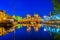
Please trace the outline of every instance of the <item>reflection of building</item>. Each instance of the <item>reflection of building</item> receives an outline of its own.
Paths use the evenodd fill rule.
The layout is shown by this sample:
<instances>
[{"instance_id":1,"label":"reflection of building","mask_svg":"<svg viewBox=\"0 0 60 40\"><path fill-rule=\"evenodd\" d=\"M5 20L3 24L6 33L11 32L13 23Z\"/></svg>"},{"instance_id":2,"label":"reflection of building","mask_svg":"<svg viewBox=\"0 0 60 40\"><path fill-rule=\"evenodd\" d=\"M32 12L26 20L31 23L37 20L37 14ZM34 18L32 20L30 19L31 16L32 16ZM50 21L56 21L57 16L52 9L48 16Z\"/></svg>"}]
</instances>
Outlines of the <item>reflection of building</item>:
<instances>
[{"instance_id":1,"label":"reflection of building","mask_svg":"<svg viewBox=\"0 0 60 40\"><path fill-rule=\"evenodd\" d=\"M23 18L19 16L10 16L7 14L6 13L6 12L1 10L0 13L0 36L1 36L8 33L9 32L11 32L15 30L15 28L20 28L24 26L26 27L27 25L27 31L30 31L32 27L33 27L35 31L38 31L44 23L45 26L49 26L55 28L53 27L57 28L60 28L60 17L56 16L57 15L44 16L44 17L43 21L42 19L38 14L34 14L34 16L32 18L30 15L26 15L28 16Z\"/></svg>"},{"instance_id":2,"label":"reflection of building","mask_svg":"<svg viewBox=\"0 0 60 40\"><path fill-rule=\"evenodd\" d=\"M0 10L0 36L9 32L7 32L11 27L12 29L13 23L7 19L12 19L12 17L6 14L6 12L2 10Z\"/></svg>"}]
</instances>

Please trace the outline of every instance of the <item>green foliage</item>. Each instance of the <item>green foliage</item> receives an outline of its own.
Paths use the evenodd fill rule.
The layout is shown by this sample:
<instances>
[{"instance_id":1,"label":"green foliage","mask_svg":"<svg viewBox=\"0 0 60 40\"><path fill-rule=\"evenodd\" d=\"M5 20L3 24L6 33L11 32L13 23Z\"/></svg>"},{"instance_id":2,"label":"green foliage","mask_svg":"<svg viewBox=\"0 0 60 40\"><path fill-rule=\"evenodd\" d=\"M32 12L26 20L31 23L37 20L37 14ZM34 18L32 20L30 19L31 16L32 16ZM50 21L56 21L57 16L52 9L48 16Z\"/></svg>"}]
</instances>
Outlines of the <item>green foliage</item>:
<instances>
[{"instance_id":1,"label":"green foliage","mask_svg":"<svg viewBox=\"0 0 60 40\"><path fill-rule=\"evenodd\" d=\"M60 0L52 0L54 5L54 10L56 11L55 14L60 14L60 10L59 12L60 8Z\"/></svg>"},{"instance_id":2,"label":"green foliage","mask_svg":"<svg viewBox=\"0 0 60 40\"><path fill-rule=\"evenodd\" d=\"M60 40L60 34L54 34L54 40Z\"/></svg>"},{"instance_id":3,"label":"green foliage","mask_svg":"<svg viewBox=\"0 0 60 40\"><path fill-rule=\"evenodd\" d=\"M20 25L19 23L17 26L18 29L22 27L21 23Z\"/></svg>"},{"instance_id":4,"label":"green foliage","mask_svg":"<svg viewBox=\"0 0 60 40\"><path fill-rule=\"evenodd\" d=\"M16 15L14 19L19 21L20 19L21 21L22 17L17 16Z\"/></svg>"}]
</instances>

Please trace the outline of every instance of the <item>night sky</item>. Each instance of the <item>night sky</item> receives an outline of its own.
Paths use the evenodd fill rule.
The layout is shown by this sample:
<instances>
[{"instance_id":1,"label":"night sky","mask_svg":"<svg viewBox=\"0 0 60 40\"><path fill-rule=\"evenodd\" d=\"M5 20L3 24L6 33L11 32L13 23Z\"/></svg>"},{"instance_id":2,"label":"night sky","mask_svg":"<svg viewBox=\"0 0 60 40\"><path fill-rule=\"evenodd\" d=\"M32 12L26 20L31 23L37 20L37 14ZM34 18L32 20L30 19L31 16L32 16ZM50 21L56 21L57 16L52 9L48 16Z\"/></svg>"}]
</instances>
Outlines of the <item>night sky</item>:
<instances>
[{"instance_id":1,"label":"night sky","mask_svg":"<svg viewBox=\"0 0 60 40\"><path fill-rule=\"evenodd\" d=\"M4 10L8 13L6 14L12 15L21 16L22 17L26 17L27 14L30 14L32 16L36 13L43 18L43 16L48 16L51 11L53 10L54 6L52 2L52 0L0 0L0 10ZM35 32L33 28L32 28L31 32L28 32L26 31L27 27L23 27L20 29L16 29L15 38L15 40L26 40L24 39L29 40L35 40L33 39L40 40L44 40L42 39L47 40L53 40L53 34L49 35L51 34L48 32L44 32L43 27L37 32ZM0 40L14 40L14 33L12 32L8 34L1 37L0 36Z\"/></svg>"}]
</instances>

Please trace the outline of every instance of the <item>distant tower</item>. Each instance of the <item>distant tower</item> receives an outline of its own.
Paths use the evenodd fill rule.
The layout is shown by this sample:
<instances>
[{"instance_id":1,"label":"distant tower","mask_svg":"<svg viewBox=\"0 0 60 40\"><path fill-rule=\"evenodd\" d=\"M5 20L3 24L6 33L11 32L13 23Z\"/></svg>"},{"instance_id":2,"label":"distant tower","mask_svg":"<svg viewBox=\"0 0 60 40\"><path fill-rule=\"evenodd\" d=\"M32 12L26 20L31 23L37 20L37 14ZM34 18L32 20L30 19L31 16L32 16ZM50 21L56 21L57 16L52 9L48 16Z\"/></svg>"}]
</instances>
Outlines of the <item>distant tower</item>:
<instances>
[{"instance_id":1,"label":"distant tower","mask_svg":"<svg viewBox=\"0 0 60 40\"><path fill-rule=\"evenodd\" d=\"M54 12L50 12L50 15L49 16L55 15L55 13Z\"/></svg>"}]
</instances>

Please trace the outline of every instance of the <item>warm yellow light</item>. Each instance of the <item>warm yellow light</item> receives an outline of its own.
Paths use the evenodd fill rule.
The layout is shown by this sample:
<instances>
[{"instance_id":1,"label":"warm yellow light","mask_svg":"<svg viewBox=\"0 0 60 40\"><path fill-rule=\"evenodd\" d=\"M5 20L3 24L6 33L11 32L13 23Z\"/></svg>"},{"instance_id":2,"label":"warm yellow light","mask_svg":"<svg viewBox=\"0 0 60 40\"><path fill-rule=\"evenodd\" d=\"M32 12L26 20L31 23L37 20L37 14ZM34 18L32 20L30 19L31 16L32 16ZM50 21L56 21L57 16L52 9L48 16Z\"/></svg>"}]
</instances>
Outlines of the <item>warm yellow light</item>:
<instances>
[{"instance_id":1,"label":"warm yellow light","mask_svg":"<svg viewBox=\"0 0 60 40\"><path fill-rule=\"evenodd\" d=\"M2 18L5 20L6 20L6 17Z\"/></svg>"},{"instance_id":2,"label":"warm yellow light","mask_svg":"<svg viewBox=\"0 0 60 40\"><path fill-rule=\"evenodd\" d=\"M11 16L14 18L15 18L15 15Z\"/></svg>"},{"instance_id":3,"label":"warm yellow light","mask_svg":"<svg viewBox=\"0 0 60 40\"><path fill-rule=\"evenodd\" d=\"M36 26L35 31L38 31L38 27L37 28Z\"/></svg>"},{"instance_id":4,"label":"warm yellow light","mask_svg":"<svg viewBox=\"0 0 60 40\"><path fill-rule=\"evenodd\" d=\"M27 18L31 18L31 15L27 14Z\"/></svg>"},{"instance_id":5,"label":"warm yellow light","mask_svg":"<svg viewBox=\"0 0 60 40\"><path fill-rule=\"evenodd\" d=\"M1 18L0 20L1 22Z\"/></svg>"}]
</instances>

